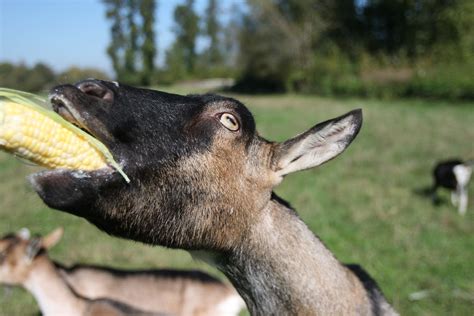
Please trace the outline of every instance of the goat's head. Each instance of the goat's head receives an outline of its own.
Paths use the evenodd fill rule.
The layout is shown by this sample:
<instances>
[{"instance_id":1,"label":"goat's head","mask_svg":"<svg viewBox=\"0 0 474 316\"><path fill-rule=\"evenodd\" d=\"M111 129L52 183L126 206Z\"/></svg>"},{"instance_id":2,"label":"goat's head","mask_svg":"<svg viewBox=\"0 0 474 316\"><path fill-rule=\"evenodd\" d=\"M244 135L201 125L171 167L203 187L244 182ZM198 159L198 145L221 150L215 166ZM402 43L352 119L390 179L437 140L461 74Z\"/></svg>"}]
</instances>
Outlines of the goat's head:
<instances>
[{"instance_id":1,"label":"goat's head","mask_svg":"<svg viewBox=\"0 0 474 316\"><path fill-rule=\"evenodd\" d=\"M282 143L268 142L256 133L254 118L246 107L234 99L213 95L198 95L182 96L144 89L140 89L105 81L87 80L74 85L65 85L54 88L50 96L54 108L59 114L83 128L106 144L132 181L128 185L117 173L107 170L80 173L64 170L47 171L32 176L32 184L47 205L85 218L109 233L145 242L189 249L227 249L243 236L252 223L258 220L260 212L271 199L272 189L288 173L316 166L336 156L344 150L358 133L362 120L361 111L357 110L335 119L317 125L306 132Z\"/></svg>"},{"instance_id":2,"label":"goat's head","mask_svg":"<svg viewBox=\"0 0 474 316\"><path fill-rule=\"evenodd\" d=\"M0 239L0 283L8 285L22 285L28 278L36 263L35 260L40 253L47 250L55 245L61 239L63 231L62 228L58 228L49 234L43 237L38 237L30 238L30 234L27 229L23 229L16 233L7 235Z\"/></svg>"}]
</instances>

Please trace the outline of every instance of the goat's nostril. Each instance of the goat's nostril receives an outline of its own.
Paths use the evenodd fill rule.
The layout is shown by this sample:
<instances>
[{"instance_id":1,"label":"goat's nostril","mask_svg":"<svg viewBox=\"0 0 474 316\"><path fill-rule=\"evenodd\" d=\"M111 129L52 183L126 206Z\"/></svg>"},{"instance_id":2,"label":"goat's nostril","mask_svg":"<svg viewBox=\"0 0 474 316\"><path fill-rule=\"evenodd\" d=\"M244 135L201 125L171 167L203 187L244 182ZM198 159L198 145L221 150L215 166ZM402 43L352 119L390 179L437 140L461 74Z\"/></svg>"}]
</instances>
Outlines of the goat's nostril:
<instances>
[{"instance_id":1,"label":"goat's nostril","mask_svg":"<svg viewBox=\"0 0 474 316\"><path fill-rule=\"evenodd\" d=\"M50 102L52 107L55 112L58 112L60 107L65 107L64 101L57 95L54 95L50 97Z\"/></svg>"},{"instance_id":2,"label":"goat's nostril","mask_svg":"<svg viewBox=\"0 0 474 316\"><path fill-rule=\"evenodd\" d=\"M99 83L94 81L87 81L77 84L77 88L87 95L102 99L108 101L112 101L113 99L113 94L111 90Z\"/></svg>"}]
</instances>

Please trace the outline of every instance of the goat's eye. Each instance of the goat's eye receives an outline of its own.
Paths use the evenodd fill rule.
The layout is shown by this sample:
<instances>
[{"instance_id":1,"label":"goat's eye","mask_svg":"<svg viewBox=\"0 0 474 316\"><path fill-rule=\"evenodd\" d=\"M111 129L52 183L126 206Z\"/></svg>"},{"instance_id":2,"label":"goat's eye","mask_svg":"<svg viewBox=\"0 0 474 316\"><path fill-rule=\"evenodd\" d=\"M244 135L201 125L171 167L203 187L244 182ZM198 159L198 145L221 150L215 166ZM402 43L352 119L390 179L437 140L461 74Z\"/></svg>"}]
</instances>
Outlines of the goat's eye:
<instances>
[{"instance_id":1,"label":"goat's eye","mask_svg":"<svg viewBox=\"0 0 474 316\"><path fill-rule=\"evenodd\" d=\"M238 131L240 127L239 122L234 115L233 115L229 113L222 113L220 116L220 123L226 128L231 131Z\"/></svg>"}]
</instances>

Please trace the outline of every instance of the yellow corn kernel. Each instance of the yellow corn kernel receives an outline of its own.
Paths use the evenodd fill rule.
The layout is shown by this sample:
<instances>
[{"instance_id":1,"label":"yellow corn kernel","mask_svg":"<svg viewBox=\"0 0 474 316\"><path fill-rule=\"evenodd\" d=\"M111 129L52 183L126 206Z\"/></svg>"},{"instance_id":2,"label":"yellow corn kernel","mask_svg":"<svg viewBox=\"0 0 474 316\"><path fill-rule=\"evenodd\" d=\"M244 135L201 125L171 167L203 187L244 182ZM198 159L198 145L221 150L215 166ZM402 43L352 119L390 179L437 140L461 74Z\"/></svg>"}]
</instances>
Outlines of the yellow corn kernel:
<instances>
[{"instance_id":1,"label":"yellow corn kernel","mask_svg":"<svg viewBox=\"0 0 474 316\"><path fill-rule=\"evenodd\" d=\"M0 100L0 148L6 151L31 161L39 165L49 168L60 168L86 170L94 170L102 168L107 165L107 160L101 152L96 148L82 135L65 126L68 122L59 122L32 108L15 102Z\"/></svg>"}]
</instances>

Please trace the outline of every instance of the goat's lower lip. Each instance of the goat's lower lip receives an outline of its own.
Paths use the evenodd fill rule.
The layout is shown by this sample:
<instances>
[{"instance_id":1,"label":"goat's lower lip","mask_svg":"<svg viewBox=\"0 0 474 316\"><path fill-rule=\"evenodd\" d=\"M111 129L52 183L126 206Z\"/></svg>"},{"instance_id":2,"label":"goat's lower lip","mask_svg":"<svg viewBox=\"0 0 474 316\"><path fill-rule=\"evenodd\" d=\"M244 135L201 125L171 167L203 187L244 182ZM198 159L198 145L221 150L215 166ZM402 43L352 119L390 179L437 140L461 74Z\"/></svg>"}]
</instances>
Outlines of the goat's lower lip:
<instances>
[{"instance_id":1,"label":"goat's lower lip","mask_svg":"<svg viewBox=\"0 0 474 316\"><path fill-rule=\"evenodd\" d=\"M75 178L80 179L92 179L96 177L105 176L110 175L114 173L114 169L110 166L106 166L106 167L91 171L86 170L74 169L61 169L61 168L49 170L44 170L34 173L29 176L30 181L35 185L36 179L46 178L50 176L57 176L61 174L70 175Z\"/></svg>"}]
</instances>

